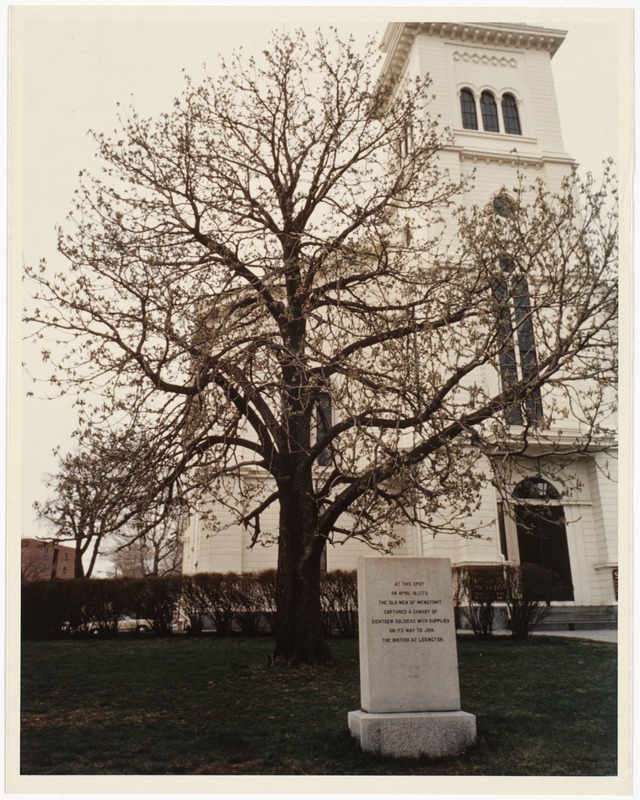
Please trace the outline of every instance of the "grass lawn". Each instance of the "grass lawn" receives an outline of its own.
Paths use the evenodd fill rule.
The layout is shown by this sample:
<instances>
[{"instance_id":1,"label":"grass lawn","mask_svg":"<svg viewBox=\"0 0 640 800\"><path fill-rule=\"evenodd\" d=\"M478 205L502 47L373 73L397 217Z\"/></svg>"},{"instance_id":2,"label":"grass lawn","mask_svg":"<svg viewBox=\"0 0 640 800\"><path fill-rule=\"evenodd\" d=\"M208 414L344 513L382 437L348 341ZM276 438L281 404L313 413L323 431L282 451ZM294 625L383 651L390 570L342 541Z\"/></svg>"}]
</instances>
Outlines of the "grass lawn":
<instances>
[{"instance_id":1,"label":"grass lawn","mask_svg":"<svg viewBox=\"0 0 640 800\"><path fill-rule=\"evenodd\" d=\"M289 670L266 664L271 645L270 638L173 637L166 639L133 639L24 642L22 647L21 772L25 775L61 774L286 775L389 775L600 776L616 774L617 716L615 644L543 636L523 644L504 639L486 642L465 638L458 641L462 709L477 716L478 745L462 757L438 761L389 759L360 753L347 728L347 711L359 708L358 642L350 640L333 642L336 663L330 667Z\"/></svg>"}]
</instances>

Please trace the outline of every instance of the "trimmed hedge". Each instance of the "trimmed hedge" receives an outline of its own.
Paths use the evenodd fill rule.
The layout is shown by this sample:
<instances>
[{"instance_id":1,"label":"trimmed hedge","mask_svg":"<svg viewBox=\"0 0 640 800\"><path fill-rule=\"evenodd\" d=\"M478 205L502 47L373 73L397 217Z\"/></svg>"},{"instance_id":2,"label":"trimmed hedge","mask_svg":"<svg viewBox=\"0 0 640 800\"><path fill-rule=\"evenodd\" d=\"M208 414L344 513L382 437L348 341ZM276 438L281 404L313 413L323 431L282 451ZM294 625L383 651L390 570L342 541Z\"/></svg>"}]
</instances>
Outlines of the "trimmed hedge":
<instances>
[{"instance_id":1,"label":"trimmed hedge","mask_svg":"<svg viewBox=\"0 0 640 800\"><path fill-rule=\"evenodd\" d=\"M343 637L356 637L358 630L358 610L357 575L355 571L347 571L337 570L324 573L321 579L320 588L324 630L326 635L336 634Z\"/></svg>"},{"instance_id":2,"label":"trimmed hedge","mask_svg":"<svg viewBox=\"0 0 640 800\"><path fill-rule=\"evenodd\" d=\"M169 635L172 631L172 623L179 616L186 624L186 631L193 636L212 629L221 637L237 632L252 634L274 631L276 614L275 591L275 569L253 574L213 573L146 578L83 579L28 582L22 584L22 638L43 638L82 634L116 635L118 628L118 618L124 615L153 621L153 630L156 635ZM324 574L321 581L321 601L325 630L328 635L357 636L357 580L355 572L336 571Z\"/></svg>"},{"instance_id":3,"label":"trimmed hedge","mask_svg":"<svg viewBox=\"0 0 640 800\"><path fill-rule=\"evenodd\" d=\"M50 580L22 583L22 638L45 638L71 634L115 635L118 630L118 618L125 615L138 619L152 620L155 635L170 635L173 621L180 617L190 635L200 635L206 630L215 630L220 637L235 633L254 634L274 631L276 615L276 578L275 569L257 573L211 573L143 578ZM548 612L548 604L557 594L557 577L548 570L526 564L519 566L480 566L456 567L453 571L453 592L457 627L461 627L465 619L477 637L487 638L492 636L498 610L504 616L514 638L526 639ZM357 572L338 570L324 573L320 581L321 604L325 633L329 636L356 637L358 629Z\"/></svg>"},{"instance_id":4,"label":"trimmed hedge","mask_svg":"<svg viewBox=\"0 0 640 800\"><path fill-rule=\"evenodd\" d=\"M134 578L53 580L22 583L22 605L21 628L23 638L45 638L69 634L83 634L116 635L119 616L127 615L139 619L153 619L154 632L160 635L170 633L172 621L177 613L181 594L182 576L169 576L162 578Z\"/></svg>"}]
</instances>

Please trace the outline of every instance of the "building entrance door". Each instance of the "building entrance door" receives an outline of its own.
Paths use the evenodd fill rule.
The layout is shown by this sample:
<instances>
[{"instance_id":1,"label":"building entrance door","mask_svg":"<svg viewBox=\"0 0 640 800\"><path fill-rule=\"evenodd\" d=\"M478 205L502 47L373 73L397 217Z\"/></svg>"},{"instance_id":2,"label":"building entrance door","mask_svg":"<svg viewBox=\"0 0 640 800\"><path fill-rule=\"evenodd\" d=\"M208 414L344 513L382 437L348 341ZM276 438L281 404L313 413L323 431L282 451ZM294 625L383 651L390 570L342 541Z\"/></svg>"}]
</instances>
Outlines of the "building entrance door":
<instances>
[{"instance_id":1,"label":"building entrance door","mask_svg":"<svg viewBox=\"0 0 640 800\"><path fill-rule=\"evenodd\" d=\"M516 521L520 563L531 563L554 571L559 579L561 590L555 599L574 601L574 595L563 508L559 506L539 506L526 504L516 508Z\"/></svg>"}]
</instances>

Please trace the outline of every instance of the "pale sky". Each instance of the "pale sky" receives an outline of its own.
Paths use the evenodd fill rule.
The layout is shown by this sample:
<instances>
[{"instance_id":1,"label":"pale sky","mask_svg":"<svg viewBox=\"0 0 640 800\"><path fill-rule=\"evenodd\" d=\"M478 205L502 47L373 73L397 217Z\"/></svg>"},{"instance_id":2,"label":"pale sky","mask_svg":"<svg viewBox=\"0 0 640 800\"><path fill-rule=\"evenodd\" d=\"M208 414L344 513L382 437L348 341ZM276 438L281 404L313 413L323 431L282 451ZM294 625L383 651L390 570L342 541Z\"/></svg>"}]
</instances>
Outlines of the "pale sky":
<instances>
[{"instance_id":1,"label":"pale sky","mask_svg":"<svg viewBox=\"0 0 640 800\"><path fill-rule=\"evenodd\" d=\"M10 274L12 323L9 446L10 450L9 491L13 536L42 534L32 510L32 501L45 499L41 476L57 468L51 451L59 443L65 450L73 424L68 402L25 397L34 387L19 380L18 353L37 371L39 350L19 343L20 266L46 257L51 263L62 263L56 252L55 224L64 222L81 169L97 165L88 128L109 132L115 127L118 100L126 107L132 94L137 111L144 115L165 111L182 88L182 67L196 79L204 62L214 74L218 55L242 46L247 53L264 47L272 28L334 23L343 34L355 32L364 44L365 35L376 34L379 42L388 21L427 19L426 7L402 14L399 8L287 9L259 7L241 12L232 8L190 7L12 7L11 12L10 123L11 185ZM567 30L569 35L552 61L566 151L580 163L582 170L600 171L602 160L610 156L628 165L631 139L630 104L630 19L618 11L544 8L524 9L490 8L428 9L428 19L450 19L462 15L466 21L520 22Z\"/></svg>"}]
</instances>

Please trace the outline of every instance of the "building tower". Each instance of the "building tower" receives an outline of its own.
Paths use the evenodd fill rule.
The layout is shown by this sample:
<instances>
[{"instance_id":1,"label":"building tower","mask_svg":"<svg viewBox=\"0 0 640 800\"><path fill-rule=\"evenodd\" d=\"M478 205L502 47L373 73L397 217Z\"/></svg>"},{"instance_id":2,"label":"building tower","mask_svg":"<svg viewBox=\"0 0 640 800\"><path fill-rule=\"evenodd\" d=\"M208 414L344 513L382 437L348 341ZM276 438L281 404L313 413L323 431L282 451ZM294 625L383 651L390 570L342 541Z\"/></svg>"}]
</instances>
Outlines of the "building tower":
<instances>
[{"instance_id":1,"label":"building tower","mask_svg":"<svg viewBox=\"0 0 640 800\"><path fill-rule=\"evenodd\" d=\"M381 47L386 56L380 80L401 90L403 79L430 76L433 98L432 110L451 131L454 143L441 156L452 177L474 174L472 187L462 203L484 205L491 202L496 213L503 214L509 191L521 176L526 185L542 178L549 191L556 191L564 178L572 174L577 164L564 150L551 63L567 32L517 24L394 23L387 25ZM573 609L571 618L576 625L582 618L575 607L614 606L617 601L617 522L615 460L594 454L592 458L580 457L572 467L581 486L562 500L552 481L544 479L545 463L540 464L536 475L530 475L509 488L518 506L515 515L505 515L495 493L488 490L475 519L468 526L481 528L490 520L487 537L479 539L415 537L415 555L447 556L458 565L533 562L553 569L562 579L561 601ZM538 536L525 535L524 517L532 518L543 502L551 508L536 523ZM497 381L500 376L486 374L485 381ZM568 429L557 433L559 446ZM536 413L535 400L530 413Z\"/></svg>"}]
</instances>

